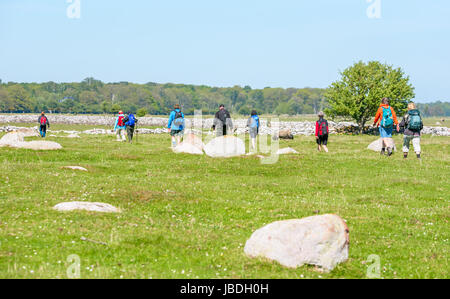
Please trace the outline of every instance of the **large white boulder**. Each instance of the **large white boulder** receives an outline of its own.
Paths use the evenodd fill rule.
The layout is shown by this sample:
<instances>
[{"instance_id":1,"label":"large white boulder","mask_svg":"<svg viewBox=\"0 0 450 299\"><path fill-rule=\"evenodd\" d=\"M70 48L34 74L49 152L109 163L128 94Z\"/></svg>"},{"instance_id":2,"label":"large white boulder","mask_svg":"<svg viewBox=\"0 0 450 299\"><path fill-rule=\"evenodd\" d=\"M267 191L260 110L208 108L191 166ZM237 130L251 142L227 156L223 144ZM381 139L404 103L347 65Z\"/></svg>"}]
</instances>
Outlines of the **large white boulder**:
<instances>
[{"instance_id":1,"label":"large white boulder","mask_svg":"<svg viewBox=\"0 0 450 299\"><path fill-rule=\"evenodd\" d=\"M37 133L33 130L25 130L27 129L8 133L0 139L0 147L8 146L9 147L26 149L39 150L55 150L62 149L61 145L55 142L43 141L36 141L26 142L23 138L28 137L36 136Z\"/></svg>"},{"instance_id":2,"label":"large white boulder","mask_svg":"<svg viewBox=\"0 0 450 299\"><path fill-rule=\"evenodd\" d=\"M203 153L202 149L190 143L183 142L172 150L176 153L181 153L197 155L203 155Z\"/></svg>"},{"instance_id":3,"label":"large white boulder","mask_svg":"<svg viewBox=\"0 0 450 299\"><path fill-rule=\"evenodd\" d=\"M215 138L207 144L204 148L206 154L211 157L218 158L222 158L220 157L226 158L231 157L242 156L246 154L246 150L244 141L239 138L232 136L224 136Z\"/></svg>"},{"instance_id":4,"label":"large white boulder","mask_svg":"<svg viewBox=\"0 0 450 299\"><path fill-rule=\"evenodd\" d=\"M90 202L67 202L65 203L61 203L52 208L58 211L70 211L81 210L94 212L109 213L120 213L120 209L108 204L95 202L94 203Z\"/></svg>"},{"instance_id":5,"label":"large white boulder","mask_svg":"<svg viewBox=\"0 0 450 299\"><path fill-rule=\"evenodd\" d=\"M203 150L204 146L204 144L201 138L193 133L189 133L184 136L183 141L185 143L191 144L202 150Z\"/></svg>"},{"instance_id":6,"label":"large white boulder","mask_svg":"<svg viewBox=\"0 0 450 299\"><path fill-rule=\"evenodd\" d=\"M336 215L327 214L329 215L315 216L297 220L280 221L270 224L256 231L247 242L244 250L246 255L252 258L265 258L279 262L282 265L291 268L295 268L300 267L306 264L318 266L324 271L328 272L334 269L340 263L344 262L348 259L349 249L349 230L344 220Z\"/></svg>"},{"instance_id":7,"label":"large white boulder","mask_svg":"<svg viewBox=\"0 0 450 299\"><path fill-rule=\"evenodd\" d=\"M371 143L368 147L368 149L373 151L380 152L381 152L382 148L382 140L381 138ZM395 142L392 138L391 141L394 147L395 152L396 150Z\"/></svg>"},{"instance_id":8,"label":"large white boulder","mask_svg":"<svg viewBox=\"0 0 450 299\"><path fill-rule=\"evenodd\" d=\"M16 148L26 149L37 150L57 150L62 149L62 147L59 143L47 141L32 141L28 142L20 142L16 144L9 146Z\"/></svg>"}]
</instances>

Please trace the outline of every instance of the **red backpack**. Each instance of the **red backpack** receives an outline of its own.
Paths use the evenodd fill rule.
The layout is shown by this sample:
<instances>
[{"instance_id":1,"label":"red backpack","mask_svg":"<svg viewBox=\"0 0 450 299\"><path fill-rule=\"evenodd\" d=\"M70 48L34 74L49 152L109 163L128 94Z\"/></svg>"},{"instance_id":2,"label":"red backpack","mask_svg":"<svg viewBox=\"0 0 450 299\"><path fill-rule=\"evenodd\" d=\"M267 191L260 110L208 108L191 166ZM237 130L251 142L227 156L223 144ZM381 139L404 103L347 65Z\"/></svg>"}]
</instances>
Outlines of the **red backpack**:
<instances>
[{"instance_id":1,"label":"red backpack","mask_svg":"<svg viewBox=\"0 0 450 299\"><path fill-rule=\"evenodd\" d=\"M318 121L319 127L319 136L323 136L328 134L328 122L325 120L321 120L323 121Z\"/></svg>"},{"instance_id":2,"label":"red backpack","mask_svg":"<svg viewBox=\"0 0 450 299\"><path fill-rule=\"evenodd\" d=\"M47 118L44 116L42 116L40 120L40 124L43 126L47 124Z\"/></svg>"},{"instance_id":3,"label":"red backpack","mask_svg":"<svg viewBox=\"0 0 450 299\"><path fill-rule=\"evenodd\" d=\"M126 125L124 123L124 119L125 117L123 116L119 116L118 122L118 126L122 127Z\"/></svg>"}]
</instances>

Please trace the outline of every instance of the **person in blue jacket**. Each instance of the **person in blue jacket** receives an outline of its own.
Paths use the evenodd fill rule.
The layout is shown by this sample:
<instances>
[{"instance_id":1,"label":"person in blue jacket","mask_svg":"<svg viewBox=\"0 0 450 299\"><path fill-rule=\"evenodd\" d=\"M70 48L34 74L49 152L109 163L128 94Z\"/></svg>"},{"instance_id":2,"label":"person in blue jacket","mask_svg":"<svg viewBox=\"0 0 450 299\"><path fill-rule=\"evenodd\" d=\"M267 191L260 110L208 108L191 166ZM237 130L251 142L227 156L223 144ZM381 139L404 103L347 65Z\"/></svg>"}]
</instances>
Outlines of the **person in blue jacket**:
<instances>
[{"instance_id":1,"label":"person in blue jacket","mask_svg":"<svg viewBox=\"0 0 450 299\"><path fill-rule=\"evenodd\" d=\"M126 129L125 116L121 110L115 121L114 131L116 132L117 136L117 140L118 142L123 141L121 142L126 142Z\"/></svg>"},{"instance_id":2,"label":"person in blue jacket","mask_svg":"<svg viewBox=\"0 0 450 299\"><path fill-rule=\"evenodd\" d=\"M179 145L184 134L185 122L184 115L181 111L180 105L176 104L174 107L174 109L171 113L169 118L168 127L170 135L172 138L172 146L173 148Z\"/></svg>"},{"instance_id":3,"label":"person in blue jacket","mask_svg":"<svg viewBox=\"0 0 450 299\"><path fill-rule=\"evenodd\" d=\"M257 135L259 134L260 122L260 120L256 110L253 110L249 119L248 118L247 127L249 127L249 132L252 144L253 151L257 149L256 142Z\"/></svg>"}]
</instances>

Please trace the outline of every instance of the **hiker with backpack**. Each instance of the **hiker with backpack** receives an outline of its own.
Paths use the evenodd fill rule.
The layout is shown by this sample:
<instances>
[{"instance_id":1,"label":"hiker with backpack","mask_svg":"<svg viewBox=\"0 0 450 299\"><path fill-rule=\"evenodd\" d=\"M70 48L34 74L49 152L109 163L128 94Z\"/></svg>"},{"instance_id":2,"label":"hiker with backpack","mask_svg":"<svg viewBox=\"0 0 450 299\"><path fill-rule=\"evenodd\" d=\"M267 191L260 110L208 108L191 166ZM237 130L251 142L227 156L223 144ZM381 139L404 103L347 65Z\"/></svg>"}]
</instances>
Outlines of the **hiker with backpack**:
<instances>
[{"instance_id":1,"label":"hiker with backpack","mask_svg":"<svg viewBox=\"0 0 450 299\"><path fill-rule=\"evenodd\" d=\"M117 141L120 142L126 142L126 136L125 138L126 132L126 125L124 119L125 121L125 116L121 110L115 121L114 131L116 132L117 136Z\"/></svg>"},{"instance_id":2,"label":"hiker with backpack","mask_svg":"<svg viewBox=\"0 0 450 299\"><path fill-rule=\"evenodd\" d=\"M218 137L225 136L230 132L232 132L233 128L233 124L232 122L230 113L226 110L224 104L220 105L219 110L215 115L214 122L212 128L212 129L216 131L217 138Z\"/></svg>"},{"instance_id":3,"label":"hiker with backpack","mask_svg":"<svg viewBox=\"0 0 450 299\"><path fill-rule=\"evenodd\" d=\"M175 106L174 104L174 109L171 113L169 118L168 127L170 135L172 139L172 148L174 148L179 145L184 134L185 122L184 115L181 111L180 105L176 104Z\"/></svg>"},{"instance_id":4,"label":"hiker with backpack","mask_svg":"<svg viewBox=\"0 0 450 299\"><path fill-rule=\"evenodd\" d=\"M390 156L393 154L394 147L394 143L392 138L394 126L396 126L397 132L401 131L400 130L399 123L397 119L397 116L394 110L390 105L390 100L387 98L383 98L380 106L377 112L373 126L378 126L380 134L382 141L382 146L381 155L384 155L387 150L387 155Z\"/></svg>"},{"instance_id":5,"label":"hiker with backpack","mask_svg":"<svg viewBox=\"0 0 450 299\"><path fill-rule=\"evenodd\" d=\"M50 128L50 124L47 117L46 118L45 112L42 112L39 118L38 117L38 122L40 126L39 130L40 132L40 136L43 138L47 137L46 136L47 128Z\"/></svg>"},{"instance_id":6,"label":"hiker with backpack","mask_svg":"<svg viewBox=\"0 0 450 299\"><path fill-rule=\"evenodd\" d=\"M260 120L256 110L253 110L247 122L247 127L249 128L249 132L252 145L252 149L256 151L257 147L256 144L256 140L257 136L259 133L260 124Z\"/></svg>"},{"instance_id":7,"label":"hiker with backpack","mask_svg":"<svg viewBox=\"0 0 450 299\"><path fill-rule=\"evenodd\" d=\"M411 142L412 142L414 149L418 159L421 159L421 143L420 145L421 137L421 131L424 127L423 120L419 111L414 103L410 103L408 106L408 112L403 118L401 124L400 122L400 126L404 131L404 140L403 147L404 159L408 159L409 150Z\"/></svg>"},{"instance_id":8,"label":"hiker with backpack","mask_svg":"<svg viewBox=\"0 0 450 299\"><path fill-rule=\"evenodd\" d=\"M328 140L329 134L329 129L328 122L324 117L324 112L319 112L318 115L319 119L316 123L316 134L315 132L316 139L318 146L318 150L320 153L323 149L327 154L329 151L327 147Z\"/></svg>"},{"instance_id":9,"label":"hiker with backpack","mask_svg":"<svg viewBox=\"0 0 450 299\"><path fill-rule=\"evenodd\" d=\"M128 113L124 118L124 122L126 126L126 130L128 138L129 143L132 143L134 135L135 129L135 127L138 121L133 113L129 112Z\"/></svg>"}]
</instances>

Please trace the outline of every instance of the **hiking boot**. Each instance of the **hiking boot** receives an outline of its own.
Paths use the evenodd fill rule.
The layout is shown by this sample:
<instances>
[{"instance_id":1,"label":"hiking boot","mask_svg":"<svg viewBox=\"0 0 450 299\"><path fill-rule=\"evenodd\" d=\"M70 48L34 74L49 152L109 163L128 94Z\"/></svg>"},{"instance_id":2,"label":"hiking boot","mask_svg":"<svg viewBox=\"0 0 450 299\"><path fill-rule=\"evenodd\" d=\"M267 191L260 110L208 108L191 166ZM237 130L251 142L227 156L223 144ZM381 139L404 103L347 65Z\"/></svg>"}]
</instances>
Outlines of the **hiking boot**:
<instances>
[{"instance_id":1,"label":"hiking boot","mask_svg":"<svg viewBox=\"0 0 450 299\"><path fill-rule=\"evenodd\" d=\"M387 153L388 151L388 155L389 157L392 156L393 152L391 148L388 148Z\"/></svg>"},{"instance_id":2,"label":"hiking boot","mask_svg":"<svg viewBox=\"0 0 450 299\"><path fill-rule=\"evenodd\" d=\"M408 154L406 153L404 153L404 159L407 159L408 158Z\"/></svg>"},{"instance_id":3,"label":"hiking boot","mask_svg":"<svg viewBox=\"0 0 450 299\"><path fill-rule=\"evenodd\" d=\"M380 155L381 153L381 155L385 155L385 148L382 148Z\"/></svg>"},{"instance_id":4,"label":"hiking boot","mask_svg":"<svg viewBox=\"0 0 450 299\"><path fill-rule=\"evenodd\" d=\"M421 154L417 154L417 157L420 161L421 159Z\"/></svg>"}]
</instances>

